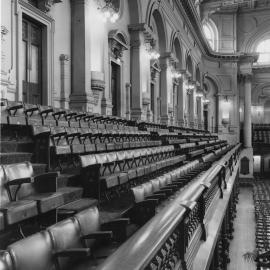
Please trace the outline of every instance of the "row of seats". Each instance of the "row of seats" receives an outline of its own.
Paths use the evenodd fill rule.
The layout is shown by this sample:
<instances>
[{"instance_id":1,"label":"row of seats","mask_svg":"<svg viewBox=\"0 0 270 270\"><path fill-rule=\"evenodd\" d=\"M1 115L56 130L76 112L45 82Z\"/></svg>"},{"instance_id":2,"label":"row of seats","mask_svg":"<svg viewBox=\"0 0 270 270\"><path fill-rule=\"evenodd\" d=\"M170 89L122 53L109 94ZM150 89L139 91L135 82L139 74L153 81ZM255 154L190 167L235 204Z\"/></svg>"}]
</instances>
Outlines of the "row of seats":
<instances>
[{"instance_id":1,"label":"row of seats","mask_svg":"<svg viewBox=\"0 0 270 270\"><path fill-rule=\"evenodd\" d=\"M98 125L99 128L105 127L110 128L114 127L116 129L126 125L130 121L114 116L103 116L98 114L81 112L63 109L40 105L26 104L27 103L9 101L5 99L1 99L1 124L22 125L39 125L42 123L43 126L80 127L90 127L90 125Z\"/></svg>"},{"instance_id":2,"label":"row of seats","mask_svg":"<svg viewBox=\"0 0 270 270\"><path fill-rule=\"evenodd\" d=\"M117 193L120 186L132 185L135 180L157 172L158 171L183 162L187 158L183 155L175 156L175 151L173 146L163 146L159 147L156 147L123 151L113 152L80 156L80 161L83 173L86 179L85 184L90 186L84 188L92 190L96 190L97 186L102 194L109 198L109 192Z\"/></svg>"},{"instance_id":3,"label":"row of seats","mask_svg":"<svg viewBox=\"0 0 270 270\"><path fill-rule=\"evenodd\" d=\"M256 129L254 130L253 131L253 142L255 143L259 143L270 144L270 129Z\"/></svg>"},{"instance_id":4,"label":"row of seats","mask_svg":"<svg viewBox=\"0 0 270 270\"><path fill-rule=\"evenodd\" d=\"M80 201L82 203L79 199L70 204L71 203L70 198L74 192L78 190L78 187L57 188L58 174L57 172L51 172L38 175L34 175L32 164L29 162L22 162L24 163L10 164L0 166L0 188L1 192L0 219L0 231L1 231L8 227L21 222L22 221L36 216L41 215L58 208L59 213L57 214L61 215L61 207L66 211L74 208L74 203ZM83 201L84 208L93 205L97 205L97 200L84 198Z\"/></svg>"},{"instance_id":5,"label":"row of seats","mask_svg":"<svg viewBox=\"0 0 270 270\"><path fill-rule=\"evenodd\" d=\"M126 218L116 219L107 223L101 224L99 213L97 207L92 207L78 213L73 217L62 221L38 233L9 245L5 251L0 251L0 270L48 270L56 269L60 270L77 269L92 269L113 252L128 236L128 232L127 228L130 220Z\"/></svg>"},{"instance_id":6,"label":"row of seats","mask_svg":"<svg viewBox=\"0 0 270 270\"><path fill-rule=\"evenodd\" d=\"M255 212L256 230L255 241L256 239L256 249L258 250L258 254L256 259L257 265L257 269L269 269L269 262L270 240L270 235L269 237L270 229L270 184L267 180L261 181L263 179L257 180L259 181L254 181L253 188L253 195Z\"/></svg>"}]
</instances>

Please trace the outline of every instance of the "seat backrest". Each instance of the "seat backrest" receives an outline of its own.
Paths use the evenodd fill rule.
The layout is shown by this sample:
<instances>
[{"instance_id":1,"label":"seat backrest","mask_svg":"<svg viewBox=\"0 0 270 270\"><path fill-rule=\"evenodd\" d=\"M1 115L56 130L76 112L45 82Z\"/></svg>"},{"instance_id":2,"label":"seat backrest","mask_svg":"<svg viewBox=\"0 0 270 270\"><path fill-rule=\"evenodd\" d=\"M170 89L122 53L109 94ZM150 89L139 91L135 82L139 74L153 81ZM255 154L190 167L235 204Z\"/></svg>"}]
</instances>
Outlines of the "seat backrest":
<instances>
[{"instance_id":1,"label":"seat backrest","mask_svg":"<svg viewBox=\"0 0 270 270\"><path fill-rule=\"evenodd\" d=\"M165 187L167 183L166 177L163 175L158 178L159 179L160 187Z\"/></svg>"},{"instance_id":2,"label":"seat backrest","mask_svg":"<svg viewBox=\"0 0 270 270\"><path fill-rule=\"evenodd\" d=\"M71 218L64 220L52 226L47 229L51 237L53 246L53 250L54 252L76 248L84 248L83 243L81 239L80 227L76 219L72 218ZM57 262L61 270L67 269L67 265L74 263L77 260L72 258L64 257L58 257Z\"/></svg>"},{"instance_id":3,"label":"seat backrest","mask_svg":"<svg viewBox=\"0 0 270 270\"><path fill-rule=\"evenodd\" d=\"M44 231L43 232L37 233L26 238L16 242L8 246L7 250L10 254L11 257L14 264L14 270L26 270L30 269L41 270L51 270L55 269L54 264L53 255L53 251L52 242L48 232Z\"/></svg>"},{"instance_id":4,"label":"seat backrest","mask_svg":"<svg viewBox=\"0 0 270 270\"><path fill-rule=\"evenodd\" d=\"M11 256L10 256L9 252L0 250L0 270L13 270L14 268L12 262Z\"/></svg>"},{"instance_id":5,"label":"seat backrest","mask_svg":"<svg viewBox=\"0 0 270 270\"><path fill-rule=\"evenodd\" d=\"M3 204L4 205L10 201L5 185L6 183L6 179L3 167L0 164L0 208Z\"/></svg>"},{"instance_id":6,"label":"seat backrest","mask_svg":"<svg viewBox=\"0 0 270 270\"><path fill-rule=\"evenodd\" d=\"M92 154L88 155L79 156L80 161L82 169L83 168L90 166L95 165L97 164L96 155Z\"/></svg>"},{"instance_id":7,"label":"seat backrest","mask_svg":"<svg viewBox=\"0 0 270 270\"><path fill-rule=\"evenodd\" d=\"M17 163L5 165L3 165L4 173L5 171L6 182L11 182L16 179L32 177L33 175L33 168L30 162L23 162L21 163ZM29 183L22 185L17 194L17 199L19 199L34 193L35 191L33 184ZM16 185L10 189L13 196L18 186Z\"/></svg>"},{"instance_id":8,"label":"seat backrest","mask_svg":"<svg viewBox=\"0 0 270 270\"><path fill-rule=\"evenodd\" d=\"M144 189L144 196L148 196L151 195L153 191L151 182L146 182L148 183L144 183L142 186Z\"/></svg>"},{"instance_id":9,"label":"seat backrest","mask_svg":"<svg viewBox=\"0 0 270 270\"><path fill-rule=\"evenodd\" d=\"M78 213L73 217L77 220L77 221L79 225L80 229L81 236L84 236L89 234L93 232L96 232L100 230L100 218L99 211L97 207L91 207ZM96 241L90 239L85 241L86 246L90 248L94 243Z\"/></svg>"},{"instance_id":10,"label":"seat backrest","mask_svg":"<svg viewBox=\"0 0 270 270\"><path fill-rule=\"evenodd\" d=\"M105 153L101 154L96 154L96 158L97 164L102 164L100 165L107 163L107 154Z\"/></svg>"},{"instance_id":11,"label":"seat backrest","mask_svg":"<svg viewBox=\"0 0 270 270\"><path fill-rule=\"evenodd\" d=\"M151 180L152 188L153 192L156 192L160 190L160 184L158 179L153 179Z\"/></svg>"},{"instance_id":12,"label":"seat backrest","mask_svg":"<svg viewBox=\"0 0 270 270\"><path fill-rule=\"evenodd\" d=\"M139 186L135 187L131 189L133 193L135 202L137 203L143 201L144 199L144 187L142 186Z\"/></svg>"}]
</instances>

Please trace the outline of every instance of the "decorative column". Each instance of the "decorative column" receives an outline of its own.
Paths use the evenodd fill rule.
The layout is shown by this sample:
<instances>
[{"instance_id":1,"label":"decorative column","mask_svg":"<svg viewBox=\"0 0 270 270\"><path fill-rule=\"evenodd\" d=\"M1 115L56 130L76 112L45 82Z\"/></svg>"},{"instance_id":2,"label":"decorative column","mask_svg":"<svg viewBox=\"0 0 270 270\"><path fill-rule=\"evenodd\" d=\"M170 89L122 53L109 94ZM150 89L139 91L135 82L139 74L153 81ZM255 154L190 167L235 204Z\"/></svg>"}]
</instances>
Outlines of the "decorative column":
<instances>
[{"instance_id":1,"label":"decorative column","mask_svg":"<svg viewBox=\"0 0 270 270\"><path fill-rule=\"evenodd\" d=\"M258 57L258 54L245 54L240 57L238 82L239 82L238 86L242 88L244 96L244 124L243 133L244 137L243 140L244 148L241 153L240 172L240 178L253 179L253 159L252 136L252 130L251 109L252 103L251 99L252 95L252 67L253 63L257 61Z\"/></svg>"},{"instance_id":2,"label":"decorative column","mask_svg":"<svg viewBox=\"0 0 270 270\"><path fill-rule=\"evenodd\" d=\"M145 47L144 49L145 41L152 39L152 31L146 24L143 23L139 24L134 24L127 26L130 33L130 38L131 38L130 42L131 62L131 94L130 92L131 98L131 120L141 120L143 115L142 93L143 91L143 65L145 61L144 57Z\"/></svg>"},{"instance_id":3,"label":"decorative column","mask_svg":"<svg viewBox=\"0 0 270 270\"><path fill-rule=\"evenodd\" d=\"M176 62L176 58L174 56L171 52L167 52L160 56L160 70L161 68L160 77L160 86L161 112L161 123L164 124L169 124L169 102L169 97L172 86L171 67L172 63Z\"/></svg>"},{"instance_id":4,"label":"decorative column","mask_svg":"<svg viewBox=\"0 0 270 270\"><path fill-rule=\"evenodd\" d=\"M126 83L125 88L126 86L126 119L130 120L130 93L131 85L130 83Z\"/></svg>"},{"instance_id":5,"label":"decorative column","mask_svg":"<svg viewBox=\"0 0 270 270\"><path fill-rule=\"evenodd\" d=\"M68 109L69 96L70 92L69 86L70 86L68 82L70 81L69 74L70 74L69 69L69 63L70 59L68 55L64 54L61 54L59 58L60 62L60 73L61 81L60 100L60 104L61 108L62 108Z\"/></svg>"},{"instance_id":6,"label":"decorative column","mask_svg":"<svg viewBox=\"0 0 270 270\"><path fill-rule=\"evenodd\" d=\"M181 72L182 75L182 76L183 77L179 78L179 83L177 89L177 102L176 107L177 111L176 113L177 125L181 126L182 128L184 125L184 106L185 108L184 99L184 77L185 71Z\"/></svg>"},{"instance_id":7,"label":"decorative column","mask_svg":"<svg viewBox=\"0 0 270 270\"><path fill-rule=\"evenodd\" d=\"M195 96L196 88L192 89L190 89L189 92L189 110L191 110L187 113L189 113L189 127L194 128L195 126L195 109L194 111L195 105L194 107L195 101ZM191 84L194 85L195 85L195 82L194 81L190 81Z\"/></svg>"},{"instance_id":8,"label":"decorative column","mask_svg":"<svg viewBox=\"0 0 270 270\"><path fill-rule=\"evenodd\" d=\"M71 0L72 31L71 29L72 35L71 39L72 41L72 91L70 97L70 107L80 110L87 111L93 111L93 94L91 90L90 49L90 36L91 26L89 22L90 6L90 0Z\"/></svg>"},{"instance_id":9,"label":"decorative column","mask_svg":"<svg viewBox=\"0 0 270 270\"><path fill-rule=\"evenodd\" d=\"M251 108L252 104L251 99L251 93L252 75L250 74L246 74L243 76L244 84L244 147L247 148L251 148L252 146L252 132L251 113Z\"/></svg>"}]
</instances>

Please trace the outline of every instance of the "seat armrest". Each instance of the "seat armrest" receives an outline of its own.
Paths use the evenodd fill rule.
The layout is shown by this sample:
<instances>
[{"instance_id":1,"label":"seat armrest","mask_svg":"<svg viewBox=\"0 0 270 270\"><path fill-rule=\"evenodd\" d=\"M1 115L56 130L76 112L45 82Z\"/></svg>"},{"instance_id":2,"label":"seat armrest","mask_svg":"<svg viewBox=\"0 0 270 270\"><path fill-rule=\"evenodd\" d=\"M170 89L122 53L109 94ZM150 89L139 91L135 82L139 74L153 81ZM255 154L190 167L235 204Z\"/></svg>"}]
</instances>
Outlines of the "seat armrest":
<instances>
[{"instance_id":1,"label":"seat armrest","mask_svg":"<svg viewBox=\"0 0 270 270\"><path fill-rule=\"evenodd\" d=\"M117 241L118 242L122 242L126 240L127 238L127 227L130 222L130 219L128 218L118 218L120 219L115 219L111 221L105 223L101 225L101 229L104 230L112 231L113 235L113 239Z\"/></svg>"},{"instance_id":2,"label":"seat armrest","mask_svg":"<svg viewBox=\"0 0 270 270\"><path fill-rule=\"evenodd\" d=\"M33 177L34 179L34 181L39 180L44 180L44 181L48 179L49 178L56 178L60 175L59 174L58 172L47 172L49 173L45 173L37 175Z\"/></svg>"},{"instance_id":3,"label":"seat armrest","mask_svg":"<svg viewBox=\"0 0 270 270\"><path fill-rule=\"evenodd\" d=\"M111 231L96 231L98 232L93 232L87 235L82 236L82 239L86 240L87 239L104 240L111 240L113 235L113 232Z\"/></svg>"},{"instance_id":4,"label":"seat armrest","mask_svg":"<svg viewBox=\"0 0 270 270\"><path fill-rule=\"evenodd\" d=\"M158 193L154 193L156 194L150 195L145 197L145 200L153 199L162 200L160 199L165 199L166 197L166 193L162 192L163 193L159 192Z\"/></svg>"},{"instance_id":5,"label":"seat armrest","mask_svg":"<svg viewBox=\"0 0 270 270\"><path fill-rule=\"evenodd\" d=\"M59 257L78 257L78 256L82 257L86 257L91 255L91 251L90 248L73 248L71 249L61 250L54 252L54 256Z\"/></svg>"},{"instance_id":6,"label":"seat armrest","mask_svg":"<svg viewBox=\"0 0 270 270\"><path fill-rule=\"evenodd\" d=\"M25 177L27 178L22 178L14 179L6 183L7 186L18 185L19 185L27 183L33 183L34 181L35 180L31 177Z\"/></svg>"}]
</instances>

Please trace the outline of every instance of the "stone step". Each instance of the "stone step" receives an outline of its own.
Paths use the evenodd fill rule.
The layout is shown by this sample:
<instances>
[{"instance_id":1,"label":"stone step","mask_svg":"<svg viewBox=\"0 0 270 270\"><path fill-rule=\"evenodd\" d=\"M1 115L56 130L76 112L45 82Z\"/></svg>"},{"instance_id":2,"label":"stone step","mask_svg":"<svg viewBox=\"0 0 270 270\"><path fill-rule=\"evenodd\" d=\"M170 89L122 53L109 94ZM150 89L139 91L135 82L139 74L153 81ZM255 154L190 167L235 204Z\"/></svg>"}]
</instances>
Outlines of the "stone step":
<instances>
[{"instance_id":1,"label":"stone step","mask_svg":"<svg viewBox=\"0 0 270 270\"><path fill-rule=\"evenodd\" d=\"M18 163L27 161L31 161L32 153L24 152L10 152L8 153L0 153L0 164L7 164Z\"/></svg>"},{"instance_id":2,"label":"stone step","mask_svg":"<svg viewBox=\"0 0 270 270\"><path fill-rule=\"evenodd\" d=\"M0 146L0 151L1 153L18 152L27 152L31 150L33 150L33 143L28 141L24 142L12 141L1 141Z\"/></svg>"}]
</instances>

